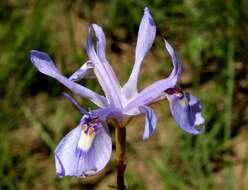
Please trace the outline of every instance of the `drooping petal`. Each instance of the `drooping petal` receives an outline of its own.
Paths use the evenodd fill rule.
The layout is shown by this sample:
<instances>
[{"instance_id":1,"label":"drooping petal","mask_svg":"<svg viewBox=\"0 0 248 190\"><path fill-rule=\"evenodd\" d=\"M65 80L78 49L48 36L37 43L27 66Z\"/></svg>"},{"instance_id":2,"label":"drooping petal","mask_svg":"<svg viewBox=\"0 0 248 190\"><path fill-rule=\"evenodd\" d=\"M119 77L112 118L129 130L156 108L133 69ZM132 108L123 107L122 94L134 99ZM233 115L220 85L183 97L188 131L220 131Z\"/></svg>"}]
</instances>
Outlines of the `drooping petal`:
<instances>
[{"instance_id":1,"label":"drooping petal","mask_svg":"<svg viewBox=\"0 0 248 190\"><path fill-rule=\"evenodd\" d=\"M171 112L178 125L184 130L189 133L196 135L204 132L204 125L205 121L201 114L202 106L199 100L195 97L186 92L181 91L181 92L176 91L178 92L174 93L167 93L167 97L169 101L170 107ZM198 126L200 128L195 128Z\"/></svg>"},{"instance_id":2,"label":"drooping petal","mask_svg":"<svg viewBox=\"0 0 248 190\"><path fill-rule=\"evenodd\" d=\"M127 82L124 86L123 88L123 92L125 95L127 99L128 99L133 96L137 93L137 84L141 66L143 60L153 43L156 35L156 26L154 21L149 11L148 7L145 7L143 17L141 21L138 33L138 37L137 42L135 54L135 63L133 67L133 69L129 78Z\"/></svg>"},{"instance_id":3,"label":"drooping petal","mask_svg":"<svg viewBox=\"0 0 248 190\"><path fill-rule=\"evenodd\" d=\"M105 44L105 38L103 33L99 26L95 25L93 25L89 27L89 32L88 34L86 47L87 53L90 59L95 65L94 71L97 78L105 94L107 99L112 107L122 107L120 89L118 81L115 76L113 71L111 67L107 62L104 54ZM96 30L97 39L97 43L98 55L96 52L94 48L93 40L92 27L95 31Z\"/></svg>"},{"instance_id":4,"label":"drooping petal","mask_svg":"<svg viewBox=\"0 0 248 190\"><path fill-rule=\"evenodd\" d=\"M76 94L80 96L81 97L87 98L93 102L97 105L101 107L107 107L108 105L105 97L99 95L91 90L72 81L71 81L62 75L58 70L51 59L46 53L35 50L32 50L30 54L30 58L37 70L44 74L54 78L57 80Z\"/></svg>"},{"instance_id":5,"label":"drooping petal","mask_svg":"<svg viewBox=\"0 0 248 190\"><path fill-rule=\"evenodd\" d=\"M79 138L80 138L81 132L82 130L80 125L74 129L67 134L60 142L56 148L55 153L55 159L56 171L57 175L62 177L68 175L77 175L79 176L83 173L79 173L82 171L77 171L77 166L73 162L77 163L75 160L76 150Z\"/></svg>"},{"instance_id":6,"label":"drooping petal","mask_svg":"<svg viewBox=\"0 0 248 190\"><path fill-rule=\"evenodd\" d=\"M100 127L98 134L97 134L92 146L93 146L91 151L89 153L91 157L95 157L95 165L97 169L97 172L101 171L106 165L109 161L111 157L112 149L112 144L111 137L104 127L102 127L101 129ZM90 173L89 175L91 175Z\"/></svg>"},{"instance_id":7,"label":"drooping petal","mask_svg":"<svg viewBox=\"0 0 248 190\"><path fill-rule=\"evenodd\" d=\"M140 106L139 108L141 112L146 114L145 125L145 127L143 135L143 140L146 140L152 135L156 128L157 124L157 118L156 114L154 110L147 106Z\"/></svg>"},{"instance_id":8,"label":"drooping petal","mask_svg":"<svg viewBox=\"0 0 248 190\"><path fill-rule=\"evenodd\" d=\"M88 139L85 138L81 139L82 128L81 124L67 134L60 142L56 148L55 153L55 159L56 169L57 175L61 177L68 176L72 176L83 177L96 174L104 168L110 159L112 150L112 145L111 138L103 126L97 129L97 132L93 140L92 144L89 145L89 151L85 152L79 148L81 147L84 148L87 146L82 143L89 143L83 141Z\"/></svg>"},{"instance_id":9,"label":"drooping petal","mask_svg":"<svg viewBox=\"0 0 248 190\"><path fill-rule=\"evenodd\" d=\"M88 61L84 64L69 77L69 80L76 81L78 81L84 78L95 78L94 72L93 69L94 67L92 62L90 61Z\"/></svg>"}]
</instances>

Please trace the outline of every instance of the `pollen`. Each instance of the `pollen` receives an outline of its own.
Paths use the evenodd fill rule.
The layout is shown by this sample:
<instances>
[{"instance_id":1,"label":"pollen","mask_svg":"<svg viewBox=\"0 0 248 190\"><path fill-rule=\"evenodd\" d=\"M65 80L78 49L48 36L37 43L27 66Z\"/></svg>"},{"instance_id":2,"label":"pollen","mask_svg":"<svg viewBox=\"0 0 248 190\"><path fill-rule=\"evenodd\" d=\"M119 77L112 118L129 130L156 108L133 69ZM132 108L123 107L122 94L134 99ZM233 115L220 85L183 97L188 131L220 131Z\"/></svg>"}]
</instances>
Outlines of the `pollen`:
<instances>
[{"instance_id":1,"label":"pollen","mask_svg":"<svg viewBox=\"0 0 248 190\"><path fill-rule=\"evenodd\" d=\"M88 127L87 126L86 124L83 124L82 129L82 131L86 131Z\"/></svg>"},{"instance_id":2,"label":"pollen","mask_svg":"<svg viewBox=\"0 0 248 190\"><path fill-rule=\"evenodd\" d=\"M177 92L174 94L178 97L181 97L183 94L181 92Z\"/></svg>"},{"instance_id":3,"label":"pollen","mask_svg":"<svg viewBox=\"0 0 248 190\"><path fill-rule=\"evenodd\" d=\"M85 152L89 151L89 149L90 149L95 138L96 133L96 129L93 127L91 122L87 123L86 123L82 125L82 129L79 141L78 142L78 148Z\"/></svg>"},{"instance_id":4,"label":"pollen","mask_svg":"<svg viewBox=\"0 0 248 190\"><path fill-rule=\"evenodd\" d=\"M90 135L94 135L92 134L95 133L95 129L92 127L91 126L88 130L88 134Z\"/></svg>"}]
</instances>

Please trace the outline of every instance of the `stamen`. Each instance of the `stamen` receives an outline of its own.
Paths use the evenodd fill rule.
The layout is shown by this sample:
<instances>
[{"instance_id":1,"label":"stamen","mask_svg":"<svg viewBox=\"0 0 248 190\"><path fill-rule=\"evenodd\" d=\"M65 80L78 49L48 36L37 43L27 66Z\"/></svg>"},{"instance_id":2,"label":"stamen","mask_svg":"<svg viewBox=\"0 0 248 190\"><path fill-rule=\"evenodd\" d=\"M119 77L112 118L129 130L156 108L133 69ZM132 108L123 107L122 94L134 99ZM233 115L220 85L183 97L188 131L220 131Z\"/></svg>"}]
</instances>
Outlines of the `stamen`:
<instances>
[{"instance_id":1,"label":"stamen","mask_svg":"<svg viewBox=\"0 0 248 190\"><path fill-rule=\"evenodd\" d=\"M101 124L98 119L99 118L92 118L89 116L87 116L83 118L83 122L81 135L79 140L78 143L78 148L83 151L86 152L90 149L95 138L97 130L101 125Z\"/></svg>"},{"instance_id":2,"label":"stamen","mask_svg":"<svg viewBox=\"0 0 248 190\"><path fill-rule=\"evenodd\" d=\"M95 131L94 127L90 127L88 130L88 134L91 135L94 133L95 133Z\"/></svg>"},{"instance_id":3,"label":"stamen","mask_svg":"<svg viewBox=\"0 0 248 190\"><path fill-rule=\"evenodd\" d=\"M176 92L175 95L180 98L184 95L180 92Z\"/></svg>"},{"instance_id":4,"label":"stamen","mask_svg":"<svg viewBox=\"0 0 248 190\"><path fill-rule=\"evenodd\" d=\"M87 128L88 128L86 124L83 124L82 129L82 131L86 132Z\"/></svg>"},{"instance_id":5,"label":"stamen","mask_svg":"<svg viewBox=\"0 0 248 190\"><path fill-rule=\"evenodd\" d=\"M183 94L183 92L180 88L176 87L172 88L169 88L164 91L166 93L170 95L172 95L178 93Z\"/></svg>"}]
</instances>

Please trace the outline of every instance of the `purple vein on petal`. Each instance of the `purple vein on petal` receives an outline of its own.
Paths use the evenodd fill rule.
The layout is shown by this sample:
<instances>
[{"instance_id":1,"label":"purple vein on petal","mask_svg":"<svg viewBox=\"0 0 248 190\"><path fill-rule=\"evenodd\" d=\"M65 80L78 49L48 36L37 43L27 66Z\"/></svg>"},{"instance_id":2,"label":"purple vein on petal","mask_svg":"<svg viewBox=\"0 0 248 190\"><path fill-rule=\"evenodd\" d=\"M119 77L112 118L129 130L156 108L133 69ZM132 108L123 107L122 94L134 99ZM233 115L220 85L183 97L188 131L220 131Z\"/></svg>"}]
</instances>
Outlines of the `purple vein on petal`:
<instances>
[{"instance_id":1,"label":"purple vein on petal","mask_svg":"<svg viewBox=\"0 0 248 190\"><path fill-rule=\"evenodd\" d=\"M157 124L157 118L156 114L154 110L147 106L140 106L139 109L143 114L144 112L146 116L145 121L145 127L143 135L143 140L145 140L149 139L149 138L154 132L156 128Z\"/></svg>"},{"instance_id":2,"label":"purple vein on petal","mask_svg":"<svg viewBox=\"0 0 248 190\"><path fill-rule=\"evenodd\" d=\"M91 120L90 117L92 116L83 116L83 117L79 125L68 133L60 142L55 150L55 158L56 168L57 174L61 177L68 176L72 176L83 177L96 174L104 168L108 162L110 158L112 150L112 144L111 137L99 121ZM99 127L94 127L97 125Z\"/></svg>"}]
</instances>

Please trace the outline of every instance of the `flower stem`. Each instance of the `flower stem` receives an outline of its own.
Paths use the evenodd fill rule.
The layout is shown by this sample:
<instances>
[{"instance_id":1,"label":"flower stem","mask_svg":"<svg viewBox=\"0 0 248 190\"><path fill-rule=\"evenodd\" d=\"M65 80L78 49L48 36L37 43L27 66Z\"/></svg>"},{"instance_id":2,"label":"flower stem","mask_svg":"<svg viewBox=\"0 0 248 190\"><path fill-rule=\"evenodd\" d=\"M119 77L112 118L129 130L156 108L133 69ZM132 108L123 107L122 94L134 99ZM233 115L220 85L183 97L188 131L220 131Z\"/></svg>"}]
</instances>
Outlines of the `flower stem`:
<instances>
[{"instance_id":1,"label":"flower stem","mask_svg":"<svg viewBox=\"0 0 248 190\"><path fill-rule=\"evenodd\" d=\"M117 170L117 189L120 190L125 190L127 189L125 185L124 178L124 174L126 166L125 161L125 155L126 137L126 131L125 127L119 126L117 126L116 129L116 152Z\"/></svg>"}]
</instances>

